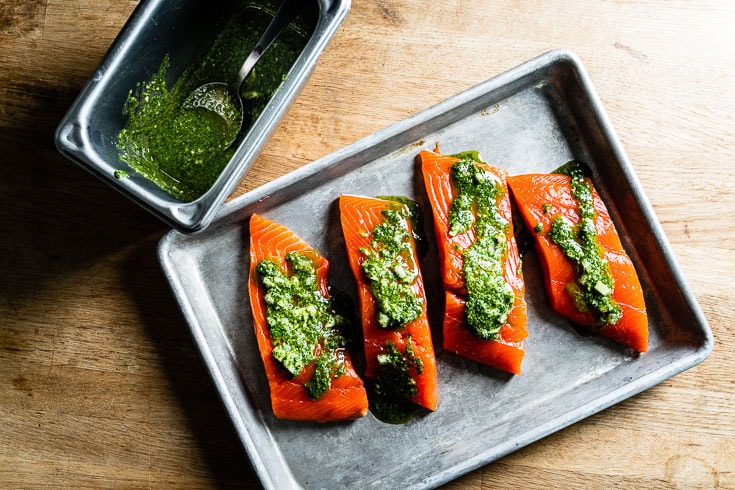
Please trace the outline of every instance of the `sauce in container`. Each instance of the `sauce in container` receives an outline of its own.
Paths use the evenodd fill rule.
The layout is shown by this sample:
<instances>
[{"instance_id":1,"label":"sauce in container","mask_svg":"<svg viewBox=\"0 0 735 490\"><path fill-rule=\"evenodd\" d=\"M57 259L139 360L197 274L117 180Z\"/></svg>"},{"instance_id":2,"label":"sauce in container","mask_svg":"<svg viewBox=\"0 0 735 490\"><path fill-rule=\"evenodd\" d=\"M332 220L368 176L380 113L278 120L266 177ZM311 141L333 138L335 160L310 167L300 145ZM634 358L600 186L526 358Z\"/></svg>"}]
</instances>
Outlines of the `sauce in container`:
<instances>
[{"instance_id":1,"label":"sauce in container","mask_svg":"<svg viewBox=\"0 0 735 490\"><path fill-rule=\"evenodd\" d=\"M206 110L186 110L181 107L183 102L196 87L211 81L231 82L236 76L239 68L272 18L278 6L276 2L245 2L222 17L221 27L216 30L211 42L173 84L169 85L167 75L171 60L166 55L157 71L148 82L138 82L136 89L130 92L123 110L129 117L127 124L116 137L120 157L133 170L151 181L171 195L183 201L193 201L206 192L213 184L234 154L237 144L228 147L226 126L221 118ZM246 134L281 84L306 44L315 26L307 14L303 14L285 29L264 54L242 86L241 92L244 108L244 122L239 138ZM115 175L120 178L126 178L123 174Z\"/></svg>"}]
</instances>

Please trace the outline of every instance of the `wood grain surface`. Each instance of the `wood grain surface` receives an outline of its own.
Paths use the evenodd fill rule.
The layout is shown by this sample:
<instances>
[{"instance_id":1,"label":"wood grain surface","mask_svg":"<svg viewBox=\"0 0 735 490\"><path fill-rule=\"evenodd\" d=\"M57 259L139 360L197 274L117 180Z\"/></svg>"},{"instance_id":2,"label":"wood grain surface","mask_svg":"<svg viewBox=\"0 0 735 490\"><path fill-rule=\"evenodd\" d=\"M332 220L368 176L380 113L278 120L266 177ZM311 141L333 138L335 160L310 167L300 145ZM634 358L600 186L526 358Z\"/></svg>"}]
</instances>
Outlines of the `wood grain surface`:
<instances>
[{"instance_id":1,"label":"wood grain surface","mask_svg":"<svg viewBox=\"0 0 735 490\"><path fill-rule=\"evenodd\" d=\"M617 1L353 0L351 12L327 49L310 81L236 194L243 193L557 46L572 49L583 60L716 338L715 350L705 362L647 391L448 484L449 489L536 488L735 488L735 294L735 221L730 217L735 207L735 2L667 0ZM167 230L163 224L60 156L53 147L53 130L137 4L128 0L1 0L0 5L0 391L0 488L260 488L156 260L156 242Z\"/></svg>"}]
</instances>

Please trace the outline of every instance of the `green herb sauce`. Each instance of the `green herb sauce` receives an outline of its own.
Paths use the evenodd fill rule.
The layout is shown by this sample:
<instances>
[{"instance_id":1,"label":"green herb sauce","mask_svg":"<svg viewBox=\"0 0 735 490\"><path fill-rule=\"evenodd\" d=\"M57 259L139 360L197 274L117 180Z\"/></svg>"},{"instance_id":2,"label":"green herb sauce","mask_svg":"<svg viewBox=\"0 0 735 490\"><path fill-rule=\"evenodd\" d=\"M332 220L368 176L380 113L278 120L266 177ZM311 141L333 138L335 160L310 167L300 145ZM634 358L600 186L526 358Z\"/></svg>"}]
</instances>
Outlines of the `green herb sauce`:
<instances>
[{"instance_id":1,"label":"green herb sauce","mask_svg":"<svg viewBox=\"0 0 735 490\"><path fill-rule=\"evenodd\" d=\"M410 224L411 222L412 233L419 257L423 257L426 252L428 245L426 235L423 226L423 216L420 204L419 203L405 196L377 196L378 198L397 202L406 206L408 210Z\"/></svg>"},{"instance_id":2,"label":"green herb sauce","mask_svg":"<svg viewBox=\"0 0 735 490\"><path fill-rule=\"evenodd\" d=\"M412 286L419 274L418 265L414 260L414 244L412 235L408 232L407 221L410 215L407 207L397 203L382 211L383 221L375 226L370 234L370 246L361 248L360 252L366 257L362 264L362 269L369 285L370 290L377 302L377 322L383 328L400 328L419 317L423 311L423 299L414 293Z\"/></svg>"},{"instance_id":3,"label":"green herb sauce","mask_svg":"<svg viewBox=\"0 0 735 490\"><path fill-rule=\"evenodd\" d=\"M466 284L467 294L465 313L468 327L481 338L487 340L497 340L513 306L515 294L504 278L503 260L507 252L507 231L510 223L500 215L497 202L504 194L504 190L494 176L482 167L483 162L478 153L473 151L452 155L461 159L452 166L451 179L458 192L451 204L449 217L450 235L454 236L466 232L474 225L476 232L476 238L472 245L463 251L463 272Z\"/></svg>"},{"instance_id":4,"label":"green herb sauce","mask_svg":"<svg viewBox=\"0 0 735 490\"><path fill-rule=\"evenodd\" d=\"M182 110L182 104L195 88L212 81L229 83L235 78L240 66L269 22L275 10L275 4L244 2L234 13L228 13L210 46L197 61L187 68L171 87L167 83L170 57L163 58L159 69L149 81L138 83L135 90L131 91L123 111L129 118L127 125L118 135L117 144L120 157L132 169L178 199L190 201L199 197L211 187L233 155L236 145L226 148L231 131L223 119L204 109ZM263 110L305 45L312 26L302 19L298 20L285 30L266 52L243 85L242 91L245 116L241 133L245 134Z\"/></svg>"},{"instance_id":5,"label":"green herb sauce","mask_svg":"<svg viewBox=\"0 0 735 490\"><path fill-rule=\"evenodd\" d=\"M622 311L618 303L613 299L614 281L607 262L603 258L603 251L597 238L597 233L594 222L596 217L590 181L585 179L583 167L577 161L571 161L556 171L571 177L571 185L572 193L578 204L578 210L581 220L575 228L560 215L553 217L548 237L561 248L574 265L578 275L577 280L566 287L574 302L576 309L583 312L590 311L594 312L600 326L610 325L618 322L622 316Z\"/></svg>"},{"instance_id":6,"label":"green herb sauce","mask_svg":"<svg viewBox=\"0 0 735 490\"><path fill-rule=\"evenodd\" d=\"M311 399L317 399L329 389L332 381L345 373L344 352L346 341L341 332L346 325L346 318L334 312L331 300L320 293L312 258L294 251L285 256L290 275L283 272L279 264L271 260L262 260L256 267L256 271L265 291L266 319L273 347L272 355L291 376L296 376L308 365L314 362L315 368L312 378L303 385Z\"/></svg>"},{"instance_id":7,"label":"green herb sauce","mask_svg":"<svg viewBox=\"0 0 735 490\"><path fill-rule=\"evenodd\" d=\"M384 352L378 356L378 371L371 392L370 402L372 411L378 419L388 423L398 424L407 422L414 416L417 406L410 400L417 395L417 387L414 376L419 375L423 372L423 361L416 355L414 343L409 334L406 338L406 349L404 354L391 342L386 343Z\"/></svg>"}]
</instances>

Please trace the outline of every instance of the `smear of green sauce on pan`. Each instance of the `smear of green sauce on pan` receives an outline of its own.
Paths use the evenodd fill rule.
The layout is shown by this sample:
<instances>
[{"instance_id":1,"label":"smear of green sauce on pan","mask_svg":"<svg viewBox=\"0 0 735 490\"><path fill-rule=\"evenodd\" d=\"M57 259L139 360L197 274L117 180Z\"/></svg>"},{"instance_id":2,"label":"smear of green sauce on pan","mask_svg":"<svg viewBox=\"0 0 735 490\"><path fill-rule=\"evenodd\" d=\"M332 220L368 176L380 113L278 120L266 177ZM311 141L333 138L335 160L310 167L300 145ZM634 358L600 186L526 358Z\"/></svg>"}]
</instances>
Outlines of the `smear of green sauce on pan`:
<instances>
[{"instance_id":1,"label":"smear of green sauce on pan","mask_svg":"<svg viewBox=\"0 0 735 490\"><path fill-rule=\"evenodd\" d=\"M196 200L212 186L234 154L238 142L225 149L228 133L223 120L206 110L183 110L181 104L195 88L207 82L218 81L229 83L234 79L240 66L273 16L275 9L272 3L244 2L226 21L209 48L198 61L189 66L171 86L167 82L170 57L163 58L159 69L148 82L139 82L129 95L123 111L130 117L126 126L118 135L117 145L121 159L133 170L176 198L186 201ZM285 30L263 56L243 85L241 92L243 99L245 116L240 138L248 131L279 87L305 45L314 25L299 17L289 28Z\"/></svg>"}]
</instances>

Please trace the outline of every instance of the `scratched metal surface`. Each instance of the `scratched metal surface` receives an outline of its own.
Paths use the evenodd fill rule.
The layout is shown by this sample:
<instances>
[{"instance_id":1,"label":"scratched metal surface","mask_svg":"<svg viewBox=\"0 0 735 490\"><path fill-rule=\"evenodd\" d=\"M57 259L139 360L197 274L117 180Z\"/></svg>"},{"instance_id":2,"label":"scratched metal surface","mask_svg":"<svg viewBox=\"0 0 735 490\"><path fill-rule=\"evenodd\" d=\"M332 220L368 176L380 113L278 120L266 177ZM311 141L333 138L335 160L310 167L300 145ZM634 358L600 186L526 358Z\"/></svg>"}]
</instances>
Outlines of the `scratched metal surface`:
<instances>
[{"instance_id":1,"label":"scratched metal surface","mask_svg":"<svg viewBox=\"0 0 735 490\"><path fill-rule=\"evenodd\" d=\"M171 232L160 241L159 258L238 432L266 488L433 488L652 386L702 361L712 349L713 337L699 307L681 275L663 233L602 108L584 68L574 54L559 49L539 57L228 203L215 223L199 235ZM431 230L430 212L415 157L422 148L432 148L437 140L446 154L477 148L487 161L514 174L550 171L573 157L587 162L643 283L650 321L650 351L641 355L598 337L581 335L548 308L537 256L531 249L523 257L529 330L522 376L512 376L458 357L441 349L441 286L435 249L431 247L423 262L438 361L440 407L433 413L424 413L401 427L381 423L371 415L353 422L321 425L277 420L272 414L266 381L254 337L248 299L248 218L253 211L286 225L323 253L331 262L331 283L354 296L354 285L348 268L336 202L340 193L372 195L408 195L423 204L427 230Z\"/></svg>"}]
</instances>

